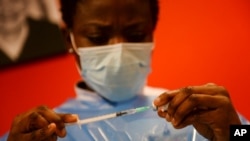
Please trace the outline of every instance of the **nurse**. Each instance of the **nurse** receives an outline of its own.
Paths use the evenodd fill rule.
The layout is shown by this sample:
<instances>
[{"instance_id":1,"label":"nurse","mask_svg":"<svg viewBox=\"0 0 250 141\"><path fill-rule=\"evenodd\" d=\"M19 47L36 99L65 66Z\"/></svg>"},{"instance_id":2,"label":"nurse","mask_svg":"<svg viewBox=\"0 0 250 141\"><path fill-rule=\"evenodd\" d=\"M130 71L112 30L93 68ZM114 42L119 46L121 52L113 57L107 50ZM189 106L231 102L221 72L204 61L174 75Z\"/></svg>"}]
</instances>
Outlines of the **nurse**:
<instances>
[{"instance_id":1,"label":"nurse","mask_svg":"<svg viewBox=\"0 0 250 141\"><path fill-rule=\"evenodd\" d=\"M143 140L201 140L205 139L214 140L225 141L229 140L229 124L241 124L239 117L231 102L229 95L225 88L211 83L200 86L191 86L173 91L169 91L145 86L145 82L151 66L151 56L153 45L153 34L158 18L158 0L61 0L62 11L63 19L67 26L66 32L68 47L72 49L75 55L78 66L84 81L78 82L76 86L76 98L68 100L60 106L53 110L43 106L38 107L18 116L14 120L8 136L8 141L44 141L63 140L67 141L98 140L122 140L126 141L131 140L138 141ZM158 108L158 114L153 111L150 111L139 114L89 124L81 126L81 130L78 126L65 127L65 123L76 122L78 118L85 118L141 106L151 105L152 101ZM159 118L157 115L167 120L167 122ZM167 103L169 108L163 108ZM60 114L62 113L73 113L71 114Z\"/></svg>"}]
</instances>

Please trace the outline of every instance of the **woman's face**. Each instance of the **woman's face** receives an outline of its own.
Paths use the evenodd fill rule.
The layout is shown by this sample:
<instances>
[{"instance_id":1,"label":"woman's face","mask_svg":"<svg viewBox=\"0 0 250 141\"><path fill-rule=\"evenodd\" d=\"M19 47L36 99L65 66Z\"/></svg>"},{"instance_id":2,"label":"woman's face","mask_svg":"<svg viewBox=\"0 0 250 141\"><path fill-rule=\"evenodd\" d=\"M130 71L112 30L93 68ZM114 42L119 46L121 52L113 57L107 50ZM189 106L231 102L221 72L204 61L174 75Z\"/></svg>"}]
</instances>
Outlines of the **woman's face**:
<instances>
[{"instance_id":1,"label":"woman's face","mask_svg":"<svg viewBox=\"0 0 250 141\"><path fill-rule=\"evenodd\" d=\"M113 44L121 42L151 42L153 37L153 23L152 19L150 6L148 0L83 0L77 3L76 12L73 18L73 24L72 29L77 47L86 47L102 45Z\"/></svg>"}]
</instances>

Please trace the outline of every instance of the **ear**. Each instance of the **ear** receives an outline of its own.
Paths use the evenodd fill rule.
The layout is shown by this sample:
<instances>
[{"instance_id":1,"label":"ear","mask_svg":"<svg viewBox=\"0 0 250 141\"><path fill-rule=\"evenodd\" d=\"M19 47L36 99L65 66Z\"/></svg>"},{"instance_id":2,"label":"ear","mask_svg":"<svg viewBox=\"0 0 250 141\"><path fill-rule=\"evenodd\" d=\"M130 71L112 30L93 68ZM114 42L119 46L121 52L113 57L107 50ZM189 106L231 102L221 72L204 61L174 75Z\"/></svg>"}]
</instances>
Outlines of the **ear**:
<instances>
[{"instance_id":1,"label":"ear","mask_svg":"<svg viewBox=\"0 0 250 141\"><path fill-rule=\"evenodd\" d=\"M70 30L66 28L63 28L62 31L63 36L65 43L67 49L69 53L73 53L74 52L73 49L72 43L70 37Z\"/></svg>"},{"instance_id":2,"label":"ear","mask_svg":"<svg viewBox=\"0 0 250 141\"><path fill-rule=\"evenodd\" d=\"M63 30L62 28L63 37L67 48L68 52L74 55L76 60L77 66L81 71L80 58L79 57L73 48L72 43L72 41L70 37L70 30L66 28L64 28Z\"/></svg>"}]
</instances>

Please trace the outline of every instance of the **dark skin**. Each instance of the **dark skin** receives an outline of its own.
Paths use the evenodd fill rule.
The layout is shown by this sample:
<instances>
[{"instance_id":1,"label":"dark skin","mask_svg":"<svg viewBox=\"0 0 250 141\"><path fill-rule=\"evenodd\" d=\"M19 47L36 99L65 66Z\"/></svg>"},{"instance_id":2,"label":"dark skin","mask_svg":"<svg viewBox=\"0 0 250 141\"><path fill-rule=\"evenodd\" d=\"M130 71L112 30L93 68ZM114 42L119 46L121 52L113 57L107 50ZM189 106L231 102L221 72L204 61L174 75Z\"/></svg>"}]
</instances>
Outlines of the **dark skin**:
<instances>
[{"instance_id":1,"label":"dark skin","mask_svg":"<svg viewBox=\"0 0 250 141\"><path fill-rule=\"evenodd\" d=\"M229 94L225 88L212 83L207 84L199 86L191 86L181 89L168 92L162 94L156 99L155 99L154 103L158 108L168 103L169 103L168 109L166 111L162 111L161 108L158 109L158 115L163 118L164 118L169 122L171 122L174 127L178 129L185 127L189 125L193 125L199 133L209 140L216 141L229 141L229 128L230 124L241 124L238 116L236 111L233 106L229 96Z\"/></svg>"},{"instance_id":2,"label":"dark skin","mask_svg":"<svg viewBox=\"0 0 250 141\"><path fill-rule=\"evenodd\" d=\"M45 106L39 106L29 111L19 115L14 118L12 125L7 141L56 141L58 136L59 137L64 137L66 136L65 123L76 122L78 118L76 115L68 114L60 114L56 113L52 110Z\"/></svg>"},{"instance_id":3,"label":"dark skin","mask_svg":"<svg viewBox=\"0 0 250 141\"><path fill-rule=\"evenodd\" d=\"M69 39L70 30L73 33L75 41L77 47L88 47L102 45L113 44L123 42L149 42L153 41L153 32L154 28L148 1L144 0L85 0L78 3L76 9L76 13L73 17L73 27L68 29L67 35ZM229 124L240 124L240 121L236 112L231 102L228 92L222 87L212 84L190 87L183 89L167 92L159 96L154 102L157 107L170 103L167 111L162 111L158 108L158 112L159 116L172 123L175 128L182 128L188 125L193 125L200 134L211 140L227 141L229 136ZM34 141L33 135L38 141L41 137L45 141L55 140L57 136L62 137L66 135L64 122L73 122L77 120L76 116L68 115L63 115L56 113L47 108L44 112L51 114L44 114L39 112L40 108L36 108L19 116L14 120L8 141L13 141L18 138L21 141ZM30 118L33 113L39 113L43 117L39 120L34 118ZM68 44L69 48L72 48L72 41L68 40ZM28 123L33 123L31 128L27 128ZM22 125L18 125L18 121L24 121ZM76 52L74 52L78 62L78 56ZM47 127L51 124L50 128Z\"/></svg>"},{"instance_id":4,"label":"dark skin","mask_svg":"<svg viewBox=\"0 0 250 141\"><path fill-rule=\"evenodd\" d=\"M97 0L95 1L87 0L81 2L77 5L76 12L73 22L73 26L71 30L74 36L75 42L77 47L88 47L102 45L113 44L123 42L152 42L153 38L153 31L154 27L151 17L151 11L149 6L149 2L142 0L120 0L116 1L112 0ZM68 46L72 49L72 43L69 39ZM77 61L79 65L78 55L74 51Z\"/></svg>"},{"instance_id":5,"label":"dark skin","mask_svg":"<svg viewBox=\"0 0 250 141\"><path fill-rule=\"evenodd\" d=\"M118 1L110 0L106 0L102 1L98 0L97 1L85 0L87 1L80 2L77 6L76 13L77 13L74 17L74 21L72 31L75 37L75 42L78 47L87 47L101 45L113 44L123 42L151 42L152 40L153 26L151 18L145 18L145 16L151 17L151 15L148 2L143 2L146 0L127 0L123 1L119 0ZM140 6L140 9L137 7Z\"/></svg>"}]
</instances>

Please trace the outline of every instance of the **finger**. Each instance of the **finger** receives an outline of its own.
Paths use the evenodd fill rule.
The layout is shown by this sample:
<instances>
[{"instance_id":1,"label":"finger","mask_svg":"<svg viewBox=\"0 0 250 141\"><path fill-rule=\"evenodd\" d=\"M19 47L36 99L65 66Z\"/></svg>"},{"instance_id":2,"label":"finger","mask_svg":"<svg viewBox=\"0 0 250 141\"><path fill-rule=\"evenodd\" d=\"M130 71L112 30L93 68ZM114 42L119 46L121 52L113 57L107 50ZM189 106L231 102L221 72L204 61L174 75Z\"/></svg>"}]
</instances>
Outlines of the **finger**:
<instances>
[{"instance_id":1,"label":"finger","mask_svg":"<svg viewBox=\"0 0 250 141\"><path fill-rule=\"evenodd\" d=\"M197 123L201 124L205 122L198 121L197 119L199 118L196 118L200 116L198 115L202 113L211 112L207 110L204 111L192 111L188 116L184 117L182 121L180 123L176 124L172 123L172 126L173 124L174 128L179 129L183 128L189 125L191 125Z\"/></svg>"},{"instance_id":2,"label":"finger","mask_svg":"<svg viewBox=\"0 0 250 141\"><path fill-rule=\"evenodd\" d=\"M176 110L173 116L172 117L172 121L174 125L178 125L181 121L191 113L194 111L198 111L211 110L218 108L221 103L220 101L224 101L224 97L220 96L203 95L199 94L191 94L186 100L182 102ZM212 103L214 104L211 104Z\"/></svg>"},{"instance_id":3,"label":"finger","mask_svg":"<svg viewBox=\"0 0 250 141\"><path fill-rule=\"evenodd\" d=\"M73 114L58 114L60 113L56 114L59 116L63 123L64 125L64 123L77 122L78 118L78 116ZM65 127L61 128L57 128L56 131L56 135L60 137L65 137L66 136L66 132Z\"/></svg>"},{"instance_id":4,"label":"finger","mask_svg":"<svg viewBox=\"0 0 250 141\"><path fill-rule=\"evenodd\" d=\"M190 125L196 124L197 121L194 119L197 119L193 116L191 115L187 117L182 121L182 122L178 124L173 124L172 122L173 127L177 129L181 129L186 127ZM200 125L202 124L200 123L199 123Z\"/></svg>"},{"instance_id":5,"label":"finger","mask_svg":"<svg viewBox=\"0 0 250 141\"><path fill-rule=\"evenodd\" d=\"M214 110L210 111L204 110L205 111L194 112L187 117L181 123L177 125L172 125L175 127L173 128L179 129L183 128L189 125L193 125L196 130L202 135L206 138L212 140L213 134L214 136L214 132L213 130L210 126L212 122L211 121L211 116L215 115L215 111ZM199 117L209 117L209 121L199 120L200 119L205 119Z\"/></svg>"},{"instance_id":6,"label":"finger","mask_svg":"<svg viewBox=\"0 0 250 141\"><path fill-rule=\"evenodd\" d=\"M37 109L38 113L42 115L49 123L55 123L57 128L59 129L63 129L65 127L64 123L59 115L57 114L52 110L45 106L39 106Z\"/></svg>"},{"instance_id":7,"label":"finger","mask_svg":"<svg viewBox=\"0 0 250 141\"><path fill-rule=\"evenodd\" d=\"M32 131L43 128L43 127L47 127L49 123L48 122L48 121L37 112L38 111L34 109L19 115L15 117L14 122L13 120L12 130L19 132L26 133L32 132Z\"/></svg>"},{"instance_id":8,"label":"finger","mask_svg":"<svg viewBox=\"0 0 250 141\"><path fill-rule=\"evenodd\" d=\"M217 84L213 83L212 84L211 82L204 85L208 86L217 86Z\"/></svg>"},{"instance_id":9,"label":"finger","mask_svg":"<svg viewBox=\"0 0 250 141\"><path fill-rule=\"evenodd\" d=\"M45 140L49 138L56 138L54 137L53 137L56 130L56 125L53 123L49 124L48 126L38 130L34 131L30 133L28 133L23 136L23 140L32 141L30 140L35 141L41 141Z\"/></svg>"},{"instance_id":10,"label":"finger","mask_svg":"<svg viewBox=\"0 0 250 141\"><path fill-rule=\"evenodd\" d=\"M48 108L45 106L39 106L37 109L39 113L40 114L48 121L51 123L55 123L56 125L56 130L55 132L57 136L61 137L65 137L66 135L65 125L64 122L59 115L52 110Z\"/></svg>"},{"instance_id":11,"label":"finger","mask_svg":"<svg viewBox=\"0 0 250 141\"><path fill-rule=\"evenodd\" d=\"M189 125L197 126L196 129L199 126L206 125L210 125L212 124L214 119L212 118L210 118L216 114L216 110L200 110L198 111L194 111L191 113L186 117L178 124L175 125L173 124L174 127L178 129L183 128Z\"/></svg>"},{"instance_id":12,"label":"finger","mask_svg":"<svg viewBox=\"0 0 250 141\"><path fill-rule=\"evenodd\" d=\"M169 122L171 121L171 119L168 113L164 111L163 111L160 109L159 108L157 112L159 116L159 117L164 118Z\"/></svg>"},{"instance_id":13,"label":"finger","mask_svg":"<svg viewBox=\"0 0 250 141\"><path fill-rule=\"evenodd\" d=\"M74 114L62 114L58 113L58 115L63 121L65 123L77 122L78 118L79 120L78 115Z\"/></svg>"},{"instance_id":14,"label":"finger","mask_svg":"<svg viewBox=\"0 0 250 141\"><path fill-rule=\"evenodd\" d=\"M193 88L189 86L190 87L187 87L180 89L179 93L175 96L172 99L169 103L169 105L167 111L171 118L174 114L175 114L176 110L179 106L180 105L191 95L192 95L193 91L192 90Z\"/></svg>"},{"instance_id":15,"label":"finger","mask_svg":"<svg viewBox=\"0 0 250 141\"><path fill-rule=\"evenodd\" d=\"M28 132L39 129L45 127L49 125L49 122L42 116L38 113L36 112L32 112L28 117L28 119L27 119L29 122L27 132Z\"/></svg>"},{"instance_id":16,"label":"finger","mask_svg":"<svg viewBox=\"0 0 250 141\"><path fill-rule=\"evenodd\" d=\"M154 101L155 102L153 102L156 107L158 107L166 104L180 91L178 90L175 90L171 91L165 92L158 96Z\"/></svg>"},{"instance_id":17,"label":"finger","mask_svg":"<svg viewBox=\"0 0 250 141\"><path fill-rule=\"evenodd\" d=\"M158 115L163 118L165 118L167 113L165 112L163 112L159 110L158 112L157 110Z\"/></svg>"},{"instance_id":18,"label":"finger","mask_svg":"<svg viewBox=\"0 0 250 141\"><path fill-rule=\"evenodd\" d=\"M223 95L229 97L229 93L228 92L224 87L216 85L217 84L211 83L209 83L204 85L198 86L192 86L192 92L195 93L205 94L214 95Z\"/></svg>"}]
</instances>

